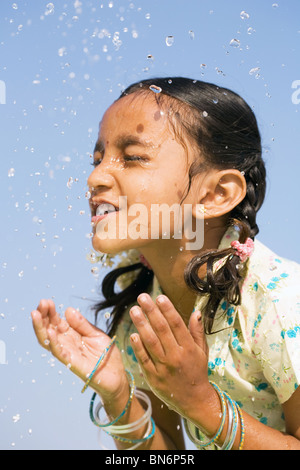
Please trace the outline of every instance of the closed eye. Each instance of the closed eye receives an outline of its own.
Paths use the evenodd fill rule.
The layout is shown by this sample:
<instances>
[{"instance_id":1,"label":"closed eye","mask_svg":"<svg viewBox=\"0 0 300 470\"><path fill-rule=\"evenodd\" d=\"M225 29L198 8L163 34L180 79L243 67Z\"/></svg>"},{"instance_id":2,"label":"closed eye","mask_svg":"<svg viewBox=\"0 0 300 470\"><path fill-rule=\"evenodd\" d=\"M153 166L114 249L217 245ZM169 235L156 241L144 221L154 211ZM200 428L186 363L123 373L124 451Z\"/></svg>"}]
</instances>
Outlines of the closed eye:
<instances>
[{"instance_id":1,"label":"closed eye","mask_svg":"<svg viewBox=\"0 0 300 470\"><path fill-rule=\"evenodd\" d=\"M140 161L144 162L148 161L148 159L144 157L142 157L135 155L130 156L126 155L123 158L123 159L125 163L129 162ZM95 160L90 164L94 167L98 166L102 161L102 159L98 159L100 160Z\"/></svg>"},{"instance_id":2,"label":"closed eye","mask_svg":"<svg viewBox=\"0 0 300 470\"><path fill-rule=\"evenodd\" d=\"M134 155L132 156L126 156L126 155L123 157L125 162L128 161L143 161L146 159L139 156Z\"/></svg>"}]
</instances>

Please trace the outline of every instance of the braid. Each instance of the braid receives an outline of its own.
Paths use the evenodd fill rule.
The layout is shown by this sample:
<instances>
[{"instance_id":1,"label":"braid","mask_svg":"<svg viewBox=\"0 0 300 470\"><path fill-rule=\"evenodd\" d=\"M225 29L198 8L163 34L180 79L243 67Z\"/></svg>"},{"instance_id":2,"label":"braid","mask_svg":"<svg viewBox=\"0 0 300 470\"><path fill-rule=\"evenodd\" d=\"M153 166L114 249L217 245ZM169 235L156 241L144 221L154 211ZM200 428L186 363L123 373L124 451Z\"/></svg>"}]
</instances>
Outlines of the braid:
<instances>
[{"instance_id":1,"label":"braid","mask_svg":"<svg viewBox=\"0 0 300 470\"><path fill-rule=\"evenodd\" d=\"M232 217L244 222L249 228L249 236L254 239L254 237L258 234L259 230L256 221L256 215L262 204L265 196L266 188L266 173L265 166L261 158L254 166L247 171L245 175L247 186L247 192L244 199L232 212Z\"/></svg>"}]
</instances>

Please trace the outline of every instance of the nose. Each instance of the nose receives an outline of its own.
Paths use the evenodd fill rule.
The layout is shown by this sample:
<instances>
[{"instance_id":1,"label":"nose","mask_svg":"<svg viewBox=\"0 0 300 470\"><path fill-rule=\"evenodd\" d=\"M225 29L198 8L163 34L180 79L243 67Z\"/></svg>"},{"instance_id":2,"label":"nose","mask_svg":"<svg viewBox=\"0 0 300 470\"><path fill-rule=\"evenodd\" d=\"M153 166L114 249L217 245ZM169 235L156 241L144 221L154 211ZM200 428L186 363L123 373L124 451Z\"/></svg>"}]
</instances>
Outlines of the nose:
<instances>
[{"instance_id":1,"label":"nose","mask_svg":"<svg viewBox=\"0 0 300 470\"><path fill-rule=\"evenodd\" d=\"M97 189L101 187L111 188L113 186L115 179L113 175L113 167L111 163L108 159L103 158L101 162L94 169L89 176L87 182L89 188Z\"/></svg>"}]
</instances>

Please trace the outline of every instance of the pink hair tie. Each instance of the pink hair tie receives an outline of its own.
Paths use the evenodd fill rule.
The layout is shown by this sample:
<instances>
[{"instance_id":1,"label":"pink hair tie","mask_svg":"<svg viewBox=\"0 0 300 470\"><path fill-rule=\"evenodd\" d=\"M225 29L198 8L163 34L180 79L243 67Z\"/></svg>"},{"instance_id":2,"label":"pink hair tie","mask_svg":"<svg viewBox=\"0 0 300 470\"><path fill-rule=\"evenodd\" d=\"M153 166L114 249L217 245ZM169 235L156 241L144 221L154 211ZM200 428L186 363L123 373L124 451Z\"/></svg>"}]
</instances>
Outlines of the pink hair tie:
<instances>
[{"instance_id":1,"label":"pink hair tie","mask_svg":"<svg viewBox=\"0 0 300 470\"><path fill-rule=\"evenodd\" d=\"M146 259L141 253L140 256L140 262L150 270L152 270L152 268Z\"/></svg>"},{"instance_id":2,"label":"pink hair tie","mask_svg":"<svg viewBox=\"0 0 300 470\"><path fill-rule=\"evenodd\" d=\"M245 262L252 254L254 250L254 243L252 239L251 238L247 238L246 242L243 244L236 240L232 242L231 241L231 246L237 251L236 255L240 257L241 262Z\"/></svg>"}]
</instances>

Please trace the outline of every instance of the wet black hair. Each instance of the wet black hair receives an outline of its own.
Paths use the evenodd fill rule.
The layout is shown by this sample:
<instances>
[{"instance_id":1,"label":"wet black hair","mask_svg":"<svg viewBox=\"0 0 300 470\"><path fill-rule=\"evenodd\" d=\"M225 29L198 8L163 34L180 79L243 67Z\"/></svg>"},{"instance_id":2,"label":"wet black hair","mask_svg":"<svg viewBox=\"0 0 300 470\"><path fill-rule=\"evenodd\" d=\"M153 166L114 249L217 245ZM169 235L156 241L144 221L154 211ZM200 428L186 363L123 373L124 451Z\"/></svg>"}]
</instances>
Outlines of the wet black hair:
<instances>
[{"instance_id":1,"label":"wet black hair","mask_svg":"<svg viewBox=\"0 0 300 470\"><path fill-rule=\"evenodd\" d=\"M203 170L203 158L207 168L228 169L233 168L243 173L246 180L247 190L245 198L231 211L228 225L233 224L239 231L239 242L244 243L248 237L254 239L259 231L256 219L257 213L264 201L266 189L266 170L262 155L261 137L254 112L241 96L226 88L207 82L180 77L146 79L131 85L120 95L119 99L132 94L142 94L154 96L160 106L167 105L172 126L182 141L187 137L193 140L202 157L202 164L196 158L189 170L189 189L193 177ZM202 316L206 332L211 333L217 308L221 301L238 306L241 302L241 287L244 271L240 269L240 259L232 248L222 250L209 250L194 257L185 268L184 275L185 282L190 289L198 294L206 295L208 300ZM114 333L127 307L135 303L138 295L151 289L154 273L140 262L130 266L112 270L104 279L102 285L102 293L104 300L97 303L93 307L97 316L101 310L113 307L110 318L109 335ZM136 269L137 275L133 283L121 292L115 293L115 284L120 275ZM226 257L226 262L214 273L213 268L215 262ZM198 276L199 267L206 265L206 275L204 279Z\"/></svg>"}]
</instances>

